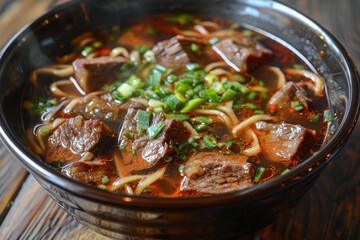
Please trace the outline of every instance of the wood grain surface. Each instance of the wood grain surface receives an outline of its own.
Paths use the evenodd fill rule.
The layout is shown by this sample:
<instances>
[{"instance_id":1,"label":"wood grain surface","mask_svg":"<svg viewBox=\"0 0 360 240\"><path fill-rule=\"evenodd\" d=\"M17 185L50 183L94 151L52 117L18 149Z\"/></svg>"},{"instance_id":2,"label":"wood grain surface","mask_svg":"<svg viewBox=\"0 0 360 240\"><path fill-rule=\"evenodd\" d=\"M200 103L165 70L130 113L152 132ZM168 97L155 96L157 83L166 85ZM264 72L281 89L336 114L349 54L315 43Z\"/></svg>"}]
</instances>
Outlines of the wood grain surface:
<instances>
[{"instance_id":1,"label":"wood grain surface","mask_svg":"<svg viewBox=\"0 0 360 240\"><path fill-rule=\"evenodd\" d=\"M280 218L275 222L247 239L275 240L282 239L360 239L360 128L359 123L340 155L329 164L316 183L305 195L294 209ZM71 219L40 187L36 182L0 144L0 239L107 239ZM296 8L324 26L345 46L359 69L360 65L360 0L282 0L281 2ZM12 35L29 21L43 12L48 8L63 1L38 0L0 0L0 46L4 45Z\"/></svg>"}]
</instances>

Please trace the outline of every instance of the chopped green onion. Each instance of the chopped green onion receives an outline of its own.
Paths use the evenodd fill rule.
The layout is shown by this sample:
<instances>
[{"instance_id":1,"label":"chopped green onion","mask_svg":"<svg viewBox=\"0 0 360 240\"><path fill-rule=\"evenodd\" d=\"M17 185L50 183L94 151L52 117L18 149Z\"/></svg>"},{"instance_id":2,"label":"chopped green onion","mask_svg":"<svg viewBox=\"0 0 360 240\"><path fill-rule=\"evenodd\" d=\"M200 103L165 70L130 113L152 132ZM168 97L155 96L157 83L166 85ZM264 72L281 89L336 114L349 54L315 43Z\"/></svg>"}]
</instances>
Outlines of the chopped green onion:
<instances>
[{"instance_id":1,"label":"chopped green onion","mask_svg":"<svg viewBox=\"0 0 360 240\"><path fill-rule=\"evenodd\" d=\"M199 84L204 82L205 80L206 73L205 70L203 70L199 69L201 70L196 70L193 74L193 81L194 85Z\"/></svg>"},{"instance_id":2,"label":"chopped green onion","mask_svg":"<svg viewBox=\"0 0 360 240\"><path fill-rule=\"evenodd\" d=\"M102 46L103 45L102 42L98 41L96 41L92 43L92 45L94 48L98 48Z\"/></svg>"},{"instance_id":3,"label":"chopped green onion","mask_svg":"<svg viewBox=\"0 0 360 240\"><path fill-rule=\"evenodd\" d=\"M261 167L257 168L257 169L253 182L259 182L266 169L264 167Z\"/></svg>"},{"instance_id":4,"label":"chopped green onion","mask_svg":"<svg viewBox=\"0 0 360 240\"><path fill-rule=\"evenodd\" d=\"M200 132L204 131L208 129L208 125L204 123L201 123L194 126L194 127L196 131Z\"/></svg>"},{"instance_id":5,"label":"chopped green onion","mask_svg":"<svg viewBox=\"0 0 360 240\"><path fill-rule=\"evenodd\" d=\"M244 105L245 107L253 110L257 108L258 107L254 104L250 103L245 103Z\"/></svg>"},{"instance_id":6,"label":"chopped green onion","mask_svg":"<svg viewBox=\"0 0 360 240\"><path fill-rule=\"evenodd\" d=\"M233 107L234 110L240 110L244 104L246 102L244 100L240 100L240 101L234 104Z\"/></svg>"},{"instance_id":7,"label":"chopped green onion","mask_svg":"<svg viewBox=\"0 0 360 240\"><path fill-rule=\"evenodd\" d=\"M236 74L235 76L234 74L234 80L241 83L245 82L245 78L241 75Z\"/></svg>"},{"instance_id":8,"label":"chopped green onion","mask_svg":"<svg viewBox=\"0 0 360 240\"><path fill-rule=\"evenodd\" d=\"M123 64L122 65L120 68L121 71L124 72L122 71L127 71L131 70L134 66L133 62L129 61L131 62L127 62Z\"/></svg>"},{"instance_id":9,"label":"chopped green onion","mask_svg":"<svg viewBox=\"0 0 360 240\"><path fill-rule=\"evenodd\" d=\"M128 83L135 88L138 89L142 88L144 85L144 83L142 79L133 74L132 74L127 81L127 83Z\"/></svg>"},{"instance_id":10,"label":"chopped green onion","mask_svg":"<svg viewBox=\"0 0 360 240\"><path fill-rule=\"evenodd\" d=\"M161 132L165 126L165 123L161 121L162 122L159 122L151 126L147 129L149 137L150 140L151 138L151 140L156 138Z\"/></svg>"},{"instance_id":11,"label":"chopped green onion","mask_svg":"<svg viewBox=\"0 0 360 240\"><path fill-rule=\"evenodd\" d=\"M168 114L164 113L164 115L167 119L168 118L176 119L180 121L185 121L189 119L189 116L186 114Z\"/></svg>"},{"instance_id":12,"label":"chopped green onion","mask_svg":"<svg viewBox=\"0 0 360 240\"><path fill-rule=\"evenodd\" d=\"M214 82L211 86L211 88L215 90L218 94L223 94L225 91L225 89L222 83L215 81L217 82Z\"/></svg>"},{"instance_id":13,"label":"chopped green onion","mask_svg":"<svg viewBox=\"0 0 360 240\"><path fill-rule=\"evenodd\" d=\"M268 93L264 92L261 92L260 94L263 100L264 99L265 100L269 98L269 97Z\"/></svg>"},{"instance_id":14,"label":"chopped green onion","mask_svg":"<svg viewBox=\"0 0 360 240\"><path fill-rule=\"evenodd\" d=\"M211 124L215 121L212 118L203 116L198 116L200 117L195 117L191 119L193 122L202 123Z\"/></svg>"},{"instance_id":15,"label":"chopped green onion","mask_svg":"<svg viewBox=\"0 0 360 240\"><path fill-rule=\"evenodd\" d=\"M204 89L204 86L201 84L200 84L196 86L193 90L196 94L200 92Z\"/></svg>"},{"instance_id":16,"label":"chopped green onion","mask_svg":"<svg viewBox=\"0 0 360 240\"><path fill-rule=\"evenodd\" d=\"M197 55L201 55L201 50L198 44L194 43L192 43L190 47L191 51L195 53Z\"/></svg>"},{"instance_id":17,"label":"chopped green onion","mask_svg":"<svg viewBox=\"0 0 360 240\"><path fill-rule=\"evenodd\" d=\"M196 70L198 70L202 68L200 64L194 63L190 63L185 66L186 70L192 72Z\"/></svg>"},{"instance_id":18,"label":"chopped green onion","mask_svg":"<svg viewBox=\"0 0 360 240\"><path fill-rule=\"evenodd\" d=\"M293 67L294 69L301 70L305 69L304 65L300 64L294 64Z\"/></svg>"},{"instance_id":19,"label":"chopped green onion","mask_svg":"<svg viewBox=\"0 0 360 240\"><path fill-rule=\"evenodd\" d=\"M228 83L230 84L230 88L231 88L238 91L243 94L247 94L249 91L249 89L244 85L239 82L230 82L232 83Z\"/></svg>"},{"instance_id":20,"label":"chopped green onion","mask_svg":"<svg viewBox=\"0 0 360 240\"><path fill-rule=\"evenodd\" d=\"M184 94L189 90L191 89L191 86L187 84L183 83L179 83L181 84L178 84L176 88L176 92L178 92Z\"/></svg>"},{"instance_id":21,"label":"chopped green onion","mask_svg":"<svg viewBox=\"0 0 360 240\"><path fill-rule=\"evenodd\" d=\"M97 186L99 188L105 190L107 189L105 185L101 184Z\"/></svg>"},{"instance_id":22,"label":"chopped green onion","mask_svg":"<svg viewBox=\"0 0 360 240\"><path fill-rule=\"evenodd\" d=\"M192 146L196 148L200 146L199 142L200 138L200 136L198 135L193 135L195 136L191 136L188 140L188 141Z\"/></svg>"},{"instance_id":23,"label":"chopped green onion","mask_svg":"<svg viewBox=\"0 0 360 240\"><path fill-rule=\"evenodd\" d=\"M218 96L216 91L213 89L206 89L203 91L204 95L204 96L208 101L218 103L220 101L219 96Z\"/></svg>"},{"instance_id":24,"label":"chopped green onion","mask_svg":"<svg viewBox=\"0 0 360 240\"><path fill-rule=\"evenodd\" d=\"M134 87L127 83L124 83L120 85L117 89L117 90L123 97L128 98L132 96L136 89Z\"/></svg>"},{"instance_id":25,"label":"chopped green onion","mask_svg":"<svg viewBox=\"0 0 360 240\"><path fill-rule=\"evenodd\" d=\"M330 112L328 111L327 110L324 114L325 121L327 122L331 122L333 119L333 118Z\"/></svg>"},{"instance_id":26,"label":"chopped green onion","mask_svg":"<svg viewBox=\"0 0 360 240\"><path fill-rule=\"evenodd\" d=\"M192 23L192 17L190 15L186 14L181 14L178 18L178 23L183 24L187 24Z\"/></svg>"},{"instance_id":27,"label":"chopped green onion","mask_svg":"<svg viewBox=\"0 0 360 240\"><path fill-rule=\"evenodd\" d=\"M253 91L252 91L248 93L247 98L248 100L252 101L257 97L257 93Z\"/></svg>"},{"instance_id":28,"label":"chopped green onion","mask_svg":"<svg viewBox=\"0 0 360 240\"><path fill-rule=\"evenodd\" d=\"M260 115L266 113L262 110L255 110L254 113Z\"/></svg>"},{"instance_id":29,"label":"chopped green onion","mask_svg":"<svg viewBox=\"0 0 360 240\"><path fill-rule=\"evenodd\" d=\"M173 160L172 156L169 156L165 158L165 162L171 162Z\"/></svg>"},{"instance_id":30,"label":"chopped green onion","mask_svg":"<svg viewBox=\"0 0 360 240\"><path fill-rule=\"evenodd\" d=\"M161 85L162 73L156 69L153 69L149 75L148 77L148 81L150 86L159 86Z\"/></svg>"},{"instance_id":31,"label":"chopped green onion","mask_svg":"<svg viewBox=\"0 0 360 240\"><path fill-rule=\"evenodd\" d=\"M302 111L304 108L299 101L292 101L291 104L292 108L296 111Z\"/></svg>"},{"instance_id":32,"label":"chopped green onion","mask_svg":"<svg viewBox=\"0 0 360 240\"><path fill-rule=\"evenodd\" d=\"M236 91L232 90L234 89L228 88L222 96L221 98L221 102L229 101L230 100L234 99L236 95Z\"/></svg>"},{"instance_id":33,"label":"chopped green onion","mask_svg":"<svg viewBox=\"0 0 360 240\"><path fill-rule=\"evenodd\" d=\"M180 112L183 113L187 113L192 110L196 108L201 105L201 104L205 102L206 101L202 98L196 98L194 99L193 99L187 102L183 108L182 108Z\"/></svg>"},{"instance_id":34,"label":"chopped green onion","mask_svg":"<svg viewBox=\"0 0 360 240\"><path fill-rule=\"evenodd\" d=\"M81 50L81 54L84 56L88 56L92 51L93 53L94 48L90 46L85 46L87 47L84 47L82 51Z\"/></svg>"},{"instance_id":35,"label":"chopped green onion","mask_svg":"<svg viewBox=\"0 0 360 240\"><path fill-rule=\"evenodd\" d=\"M141 46L136 46L136 49L139 50L140 53L143 54L152 49L148 46L144 45Z\"/></svg>"},{"instance_id":36,"label":"chopped green onion","mask_svg":"<svg viewBox=\"0 0 360 240\"><path fill-rule=\"evenodd\" d=\"M151 99L147 102L149 102L149 106L155 108L164 106L164 103L161 101L155 99Z\"/></svg>"},{"instance_id":37,"label":"chopped green onion","mask_svg":"<svg viewBox=\"0 0 360 240\"><path fill-rule=\"evenodd\" d=\"M138 110L137 113L137 132L140 134L145 130L149 128L150 124L150 120L151 116L150 112L149 112L142 110Z\"/></svg>"},{"instance_id":38,"label":"chopped green onion","mask_svg":"<svg viewBox=\"0 0 360 240\"><path fill-rule=\"evenodd\" d=\"M106 176L105 175L102 179L102 183L107 184L109 182L109 178Z\"/></svg>"},{"instance_id":39,"label":"chopped green onion","mask_svg":"<svg viewBox=\"0 0 360 240\"><path fill-rule=\"evenodd\" d=\"M288 173L290 170L288 168L286 169L282 172L281 173L280 175L284 175Z\"/></svg>"},{"instance_id":40,"label":"chopped green onion","mask_svg":"<svg viewBox=\"0 0 360 240\"><path fill-rule=\"evenodd\" d=\"M318 115L313 115L310 117L310 121L314 123L317 123L319 120L320 116Z\"/></svg>"},{"instance_id":41,"label":"chopped green onion","mask_svg":"<svg viewBox=\"0 0 360 240\"><path fill-rule=\"evenodd\" d=\"M154 28L150 27L146 29L146 33L150 35L155 35L156 34L156 30Z\"/></svg>"},{"instance_id":42,"label":"chopped green onion","mask_svg":"<svg viewBox=\"0 0 360 240\"><path fill-rule=\"evenodd\" d=\"M242 144L239 142L232 140L227 140L225 143L226 148L233 153L238 153L242 150L241 149Z\"/></svg>"},{"instance_id":43,"label":"chopped green onion","mask_svg":"<svg viewBox=\"0 0 360 240\"><path fill-rule=\"evenodd\" d=\"M254 33L250 30L246 30L242 31L243 35L247 37L251 37L253 34Z\"/></svg>"},{"instance_id":44,"label":"chopped green onion","mask_svg":"<svg viewBox=\"0 0 360 240\"><path fill-rule=\"evenodd\" d=\"M178 77L176 75L172 74L168 75L166 78L166 82L170 83L174 83L174 82L178 81Z\"/></svg>"},{"instance_id":45,"label":"chopped green onion","mask_svg":"<svg viewBox=\"0 0 360 240\"><path fill-rule=\"evenodd\" d=\"M163 112L163 108L161 107L157 107L152 110L156 113L162 113Z\"/></svg>"},{"instance_id":46,"label":"chopped green onion","mask_svg":"<svg viewBox=\"0 0 360 240\"><path fill-rule=\"evenodd\" d=\"M154 69L155 69L162 73L163 74L167 72L167 68L161 65L157 64L158 65L155 65Z\"/></svg>"},{"instance_id":47,"label":"chopped green onion","mask_svg":"<svg viewBox=\"0 0 360 240\"><path fill-rule=\"evenodd\" d=\"M50 129L46 127L45 128L41 128L40 133L42 134L40 135L47 136L50 134Z\"/></svg>"},{"instance_id":48,"label":"chopped green onion","mask_svg":"<svg viewBox=\"0 0 360 240\"><path fill-rule=\"evenodd\" d=\"M179 167L179 172L182 173L185 167L184 163L183 165L182 163Z\"/></svg>"},{"instance_id":49,"label":"chopped green onion","mask_svg":"<svg viewBox=\"0 0 360 240\"><path fill-rule=\"evenodd\" d=\"M204 78L205 82L209 85L211 85L216 81L218 81L218 76L213 74L206 74Z\"/></svg>"},{"instance_id":50,"label":"chopped green onion","mask_svg":"<svg viewBox=\"0 0 360 240\"><path fill-rule=\"evenodd\" d=\"M141 192L145 193L149 193L153 192L153 189L151 187L147 187Z\"/></svg>"},{"instance_id":51,"label":"chopped green onion","mask_svg":"<svg viewBox=\"0 0 360 240\"><path fill-rule=\"evenodd\" d=\"M123 135L128 138L130 139L134 139L134 134L130 132L126 131L123 131Z\"/></svg>"},{"instance_id":52,"label":"chopped green onion","mask_svg":"<svg viewBox=\"0 0 360 240\"><path fill-rule=\"evenodd\" d=\"M215 137L210 135L204 135L202 138L203 142L207 148L212 149L218 146L218 145L217 141Z\"/></svg>"},{"instance_id":53,"label":"chopped green onion","mask_svg":"<svg viewBox=\"0 0 360 240\"><path fill-rule=\"evenodd\" d=\"M170 95L168 96L164 99L165 107L171 110L171 111L175 111L184 103L178 99L175 95Z\"/></svg>"}]
</instances>

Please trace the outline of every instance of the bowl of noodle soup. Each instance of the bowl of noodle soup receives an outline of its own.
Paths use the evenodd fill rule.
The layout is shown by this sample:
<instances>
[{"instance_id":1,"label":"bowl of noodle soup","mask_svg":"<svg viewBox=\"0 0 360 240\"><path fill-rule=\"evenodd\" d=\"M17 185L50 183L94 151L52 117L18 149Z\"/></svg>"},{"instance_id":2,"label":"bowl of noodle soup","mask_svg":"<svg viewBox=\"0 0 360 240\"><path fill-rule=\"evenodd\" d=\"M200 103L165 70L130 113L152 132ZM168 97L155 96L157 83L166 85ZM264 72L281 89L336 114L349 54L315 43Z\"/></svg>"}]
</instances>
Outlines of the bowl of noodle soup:
<instances>
[{"instance_id":1,"label":"bowl of noodle soup","mask_svg":"<svg viewBox=\"0 0 360 240\"><path fill-rule=\"evenodd\" d=\"M278 215L291 209L305 192L310 188L326 165L344 145L355 125L359 112L359 77L353 63L340 43L321 26L287 6L271 1L215 1L210 5L201 0L197 1L84 1L78 0L57 6L24 28L5 46L0 58L1 109L0 114L1 138L5 145L61 207L78 221L109 237L123 239L232 239L251 233L272 222Z\"/></svg>"}]
</instances>

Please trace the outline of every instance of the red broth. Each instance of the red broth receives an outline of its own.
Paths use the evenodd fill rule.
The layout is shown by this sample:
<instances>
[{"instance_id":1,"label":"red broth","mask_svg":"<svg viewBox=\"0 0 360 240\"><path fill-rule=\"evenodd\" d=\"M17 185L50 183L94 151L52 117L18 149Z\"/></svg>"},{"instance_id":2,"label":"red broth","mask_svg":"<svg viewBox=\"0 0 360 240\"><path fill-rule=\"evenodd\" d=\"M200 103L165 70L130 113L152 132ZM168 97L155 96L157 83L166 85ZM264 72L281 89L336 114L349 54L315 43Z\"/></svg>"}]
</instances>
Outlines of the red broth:
<instances>
[{"instance_id":1,"label":"red broth","mask_svg":"<svg viewBox=\"0 0 360 240\"><path fill-rule=\"evenodd\" d=\"M183 197L219 194L230 191L240 191L285 173L320 149L330 118L324 87L324 81L292 51L274 40L253 30L243 28L241 24L220 19L183 14L177 15L162 15L133 20L126 26L115 26L109 30L83 33L66 45L71 45L71 51L54 59L55 64L34 70L30 80L31 86L23 105L26 118L27 138L34 151L46 162L66 175L77 180L109 191L167 197Z\"/></svg>"}]
</instances>

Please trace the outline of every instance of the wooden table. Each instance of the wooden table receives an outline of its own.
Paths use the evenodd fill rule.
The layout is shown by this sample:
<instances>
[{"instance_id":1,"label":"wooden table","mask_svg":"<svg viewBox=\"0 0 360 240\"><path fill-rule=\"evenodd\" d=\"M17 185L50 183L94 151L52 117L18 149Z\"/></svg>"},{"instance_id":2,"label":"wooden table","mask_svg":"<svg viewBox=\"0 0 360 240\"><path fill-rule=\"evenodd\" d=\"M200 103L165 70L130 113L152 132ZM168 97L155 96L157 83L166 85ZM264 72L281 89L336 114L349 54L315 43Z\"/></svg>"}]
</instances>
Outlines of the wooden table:
<instances>
[{"instance_id":1,"label":"wooden table","mask_svg":"<svg viewBox=\"0 0 360 240\"><path fill-rule=\"evenodd\" d=\"M358 124L353 134L339 156L330 163L314 185L291 212L283 216L274 223L260 231L256 235L248 238L255 239L360 239L360 128ZM28 174L0 143L0 239L107 239L76 222L70 217L42 190L33 177ZM360 0L281 0L285 3L307 14L330 30L344 45L352 56L358 68L360 68ZM65 1L55 0L0 0L0 47L4 44L12 35L26 23L54 5Z\"/></svg>"}]
</instances>

